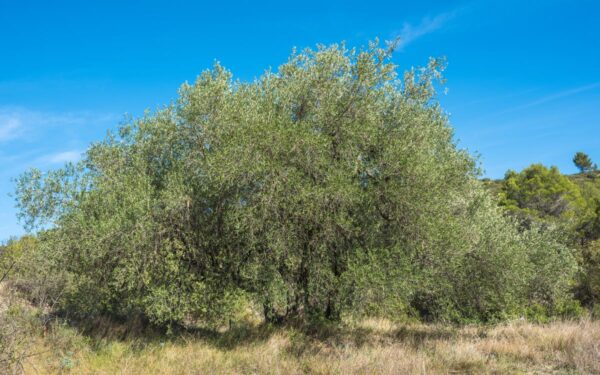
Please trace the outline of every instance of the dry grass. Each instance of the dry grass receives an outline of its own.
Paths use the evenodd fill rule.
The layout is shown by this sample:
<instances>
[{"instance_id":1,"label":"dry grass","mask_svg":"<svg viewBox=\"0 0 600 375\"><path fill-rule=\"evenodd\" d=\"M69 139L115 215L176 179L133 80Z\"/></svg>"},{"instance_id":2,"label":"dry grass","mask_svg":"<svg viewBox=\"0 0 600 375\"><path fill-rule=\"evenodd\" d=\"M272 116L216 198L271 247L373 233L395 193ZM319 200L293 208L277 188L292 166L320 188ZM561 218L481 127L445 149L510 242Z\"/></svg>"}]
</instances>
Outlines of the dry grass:
<instances>
[{"instance_id":1,"label":"dry grass","mask_svg":"<svg viewBox=\"0 0 600 375\"><path fill-rule=\"evenodd\" d=\"M97 336L85 336L66 326L57 326L37 343L38 348L47 354L31 358L26 366L26 373L36 374L57 373L90 374L285 374L410 374L519 373L600 374L600 323L586 320L538 325L525 322L516 322L490 327L469 327L457 328L433 325L397 325L385 320L367 320L359 324L347 325L342 328L323 327L319 329L273 328L264 326L235 328L221 333L207 332L189 333L167 340L157 336L143 339L132 337L119 339Z\"/></svg>"}]
</instances>

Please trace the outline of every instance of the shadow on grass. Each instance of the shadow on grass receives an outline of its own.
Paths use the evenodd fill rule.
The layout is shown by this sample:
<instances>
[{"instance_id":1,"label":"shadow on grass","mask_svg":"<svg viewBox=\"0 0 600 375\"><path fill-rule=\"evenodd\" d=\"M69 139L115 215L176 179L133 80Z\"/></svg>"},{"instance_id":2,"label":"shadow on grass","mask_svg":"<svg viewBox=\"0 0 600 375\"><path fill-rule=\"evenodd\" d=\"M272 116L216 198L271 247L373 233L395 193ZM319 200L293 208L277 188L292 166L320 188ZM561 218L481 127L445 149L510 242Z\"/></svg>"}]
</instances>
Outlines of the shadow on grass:
<instances>
[{"instance_id":1,"label":"shadow on grass","mask_svg":"<svg viewBox=\"0 0 600 375\"><path fill-rule=\"evenodd\" d=\"M135 347L143 348L148 345L169 342L200 342L227 351L243 347L265 343L272 337L279 334L290 340L286 351L293 355L315 354L339 348L348 347L360 348L369 345L401 343L416 350L430 342L454 340L467 334L455 327L419 324L402 324L385 328L376 328L368 326L329 322L309 323L294 321L279 325L275 325L263 323L258 325L240 324L221 329L212 329L201 327L192 327L172 326L170 330L153 326L140 320L118 321L104 317L81 321L71 321L69 325L97 345L113 341L124 341L133 343Z\"/></svg>"},{"instance_id":2,"label":"shadow on grass","mask_svg":"<svg viewBox=\"0 0 600 375\"><path fill-rule=\"evenodd\" d=\"M215 329L197 326L186 327L174 324L168 327L155 326L141 319L135 319L121 320L103 316L86 319L69 319L64 315L55 315L52 319L48 319L47 330L53 330L53 322L60 326L68 326L89 341L93 347L100 347L104 344L115 341L126 342L140 349L153 344L175 343L180 342L187 343L191 341L202 342L223 350L231 350L242 346L258 344L268 341L271 336L285 328L266 324L252 325L248 324L240 325L233 325L227 328Z\"/></svg>"},{"instance_id":3,"label":"shadow on grass","mask_svg":"<svg viewBox=\"0 0 600 375\"><path fill-rule=\"evenodd\" d=\"M352 347L359 349L365 346L371 346L397 344L402 344L416 350L433 341L444 341L457 339L462 334L456 327L415 324L400 324L384 329L358 325L336 324L328 323L326 324L304 326L300 328L291 343L289 350L293 355L313 354L338 348Z\"/></svg>"},{"instance_id":4,"label":"shadow on grass","mask_svg":"<svg viewBox=\"0 0 600 375\"><path fill-rule=\"evenodd\" d=\"M393 332L391 334L394 340L406 343L416 348L420 348L425 343L429 341L447 341L455 339L459 336L459 332L455 327L432 326L424 326L402 326Z\"/></svg>"}]
</instances>

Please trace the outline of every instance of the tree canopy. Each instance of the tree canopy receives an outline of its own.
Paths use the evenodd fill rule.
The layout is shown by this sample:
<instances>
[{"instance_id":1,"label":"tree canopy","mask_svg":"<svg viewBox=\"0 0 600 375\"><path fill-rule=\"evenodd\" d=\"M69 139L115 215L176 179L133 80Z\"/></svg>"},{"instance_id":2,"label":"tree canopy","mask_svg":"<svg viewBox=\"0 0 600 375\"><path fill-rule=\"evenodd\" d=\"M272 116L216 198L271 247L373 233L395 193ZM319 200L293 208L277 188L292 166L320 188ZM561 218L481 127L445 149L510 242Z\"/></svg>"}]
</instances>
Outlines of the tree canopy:
<instances>
[{"instance_id":1,"label":"tree canopy","mask_svg":"<svg viewBox=\"0 0 600 375\"><path fill-rule=\"evenodd\" d=\"M582 152L577 152L573 158L573 162L578 169L579 169L581 173L587 173L592 171L596 169L596 167L593 163L591 159L586 153Z\"/></svg>"},{"instance_id":2,"label":"tree canopy","mask_svg":"<svg viewBox=\"0 0 600 375\"><path fill-rule=\"evenodd\" d=\"M65 286L62 304L81 314L139 315L159 324L196 319L208 322L232 316L240 305L258 306L269 322L293 317L337 319L348 314L380 314L393 317L414 316L427 320L493 320L522 312L529 305L539 303L552 310L568 299L567 287L575 266L569 251L538 228L523 232L505 216L477 181L478 171L475 160L455 144L448 118L436 100L436 83L442 79L443 60L431 59L426 67L412 70L398 77L389 52L373 44L364 50L335 45L294 53L286 63L252 82L239 82L220 64L202 73L194 84L183 84L178 100L160 111L123 125L118 132L91 146L82 162L45 175L35 170L22 175L17 184L17 200L25 225L46 228L39 233L39 248L48 269L61 276ZM563 181L548 194L577 202ZM550 204L549 215L567 210Z\"/></svg>"},{"instance_id":3,"label":"tree canopy","mask_svg":"<svg viewBox=\"0 0 600 375\"><path fill-rule=\"evenodd\" d=\"M586 204L578 187L565 176L555 167L548 168L540 164L533 164L519 173L512 171L507 172L502 184L501 197L501 203L509 209L514 211L518 211L526 215L548 219L558 218L573 219L583 214L586 209Z\"/></svg>"}]
</instances>

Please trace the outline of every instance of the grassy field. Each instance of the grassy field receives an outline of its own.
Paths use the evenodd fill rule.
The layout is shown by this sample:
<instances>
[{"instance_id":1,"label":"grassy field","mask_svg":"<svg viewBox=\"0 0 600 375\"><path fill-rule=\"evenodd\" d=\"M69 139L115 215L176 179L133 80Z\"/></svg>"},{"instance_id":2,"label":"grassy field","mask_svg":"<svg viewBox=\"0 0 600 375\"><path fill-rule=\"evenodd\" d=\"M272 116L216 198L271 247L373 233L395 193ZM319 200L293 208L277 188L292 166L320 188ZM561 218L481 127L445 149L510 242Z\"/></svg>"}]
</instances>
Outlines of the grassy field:
<instances>
[{"instance_id":1,"label":"grassy field","mask_svg":"<svg viewBox=\"0 0 600 375\"><path fill-rule=\"evenodd\" d=\"M385 374L518 373L587 374L600 373L600 323L586 320L556 322L545 325L537 325L522 321L487 327L478 326L457 328L447 326L415 324L394 324L385 320L366 320L356 324L348 324L340 328L321 327L317 329L275 328L262 325L251 327L239 327L219 332L189 332L169 339L159 335L132 336L122 327L98 324L93 334L85 334L67 325L55 325L37 337L31 347L34 354L25 361L24 369L27 374L71 373L76 374L206 374L211 373L234 374L300 374L304 373L325 374Z\"/></svg>"},{"instance_id":2,"label":"grassy field","mask_svg":"<svg viewBox=\"0 0 600 375\"><path fill-rule=\"evenodd\" d=\"M536 324L521 320L490 326L477 325L460 327L417 323L394 323L388 320L370 319L338 325L296 326L275 327L255 322L214 331L198 329L169 335L130 324L119 324L101 319L85 323L85 327L65 323L63 319L51 317L10 292L0 284L0 366L9 348L20 356L22 366L0 367L0 373L51 374L325 374L571 374L600 374L600 321L587 319Z\"/></svg>"}]
</instances>

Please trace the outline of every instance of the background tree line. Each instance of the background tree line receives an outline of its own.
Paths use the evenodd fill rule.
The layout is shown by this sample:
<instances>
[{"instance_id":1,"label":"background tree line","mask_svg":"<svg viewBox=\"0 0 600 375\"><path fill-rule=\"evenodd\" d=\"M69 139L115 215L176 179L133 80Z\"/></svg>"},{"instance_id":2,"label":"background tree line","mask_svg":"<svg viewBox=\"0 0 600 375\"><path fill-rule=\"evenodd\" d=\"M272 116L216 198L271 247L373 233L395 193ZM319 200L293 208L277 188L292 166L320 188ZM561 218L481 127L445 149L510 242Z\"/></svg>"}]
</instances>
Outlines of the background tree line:
<instances>
[{"instance_id":1,"label":"background tree line","mask_svg":"<svg viewBox=\"0 0 600 375\"><path fill-rule=\"evenodd\" d=\"M555 167L548 168L540 164L533 164L520 172L508 171L503 180L494 182L488 181L488 186L500 196L500 205L506 208L511 215L517 217L523 227L528 227L534 224L554 228L563 234L559 237L562 243L571 248L578 262L579 266L573 291L580 302L592 308L600 303L600 177L596 166L588 155L578 151L573 158L574 165L580 170L579 174L565 176Z\"/></svg>"}]
</instances>

